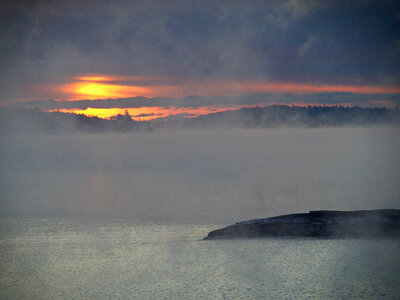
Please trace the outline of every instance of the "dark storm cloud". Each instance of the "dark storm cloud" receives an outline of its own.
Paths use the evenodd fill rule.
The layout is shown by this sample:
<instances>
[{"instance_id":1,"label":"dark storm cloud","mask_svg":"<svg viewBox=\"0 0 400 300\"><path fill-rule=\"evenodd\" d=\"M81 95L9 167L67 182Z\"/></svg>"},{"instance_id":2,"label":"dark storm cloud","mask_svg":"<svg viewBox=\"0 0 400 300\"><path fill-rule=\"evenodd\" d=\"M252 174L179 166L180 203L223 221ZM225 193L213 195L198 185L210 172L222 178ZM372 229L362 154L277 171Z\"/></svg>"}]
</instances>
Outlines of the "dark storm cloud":
<instances>
[{"instance_id":1,"label":"dark storm cloud","mask_svg":"<svg viewBox=\"0 0 400 300\"><path fill-rule=\"evenodd\" d=\"M208 1L92 1L79 1L3 1L0 5L0 62L2 67L0 72L0 101L22 100L30 97L25 86L40 84L52 84L62 82L74 76L89 73L184 77L196 78L251 79L292 82L381 85L399 85L400 5L390 1L355 1L351 2L301 1Z\"/></svg>"}]
</instances>

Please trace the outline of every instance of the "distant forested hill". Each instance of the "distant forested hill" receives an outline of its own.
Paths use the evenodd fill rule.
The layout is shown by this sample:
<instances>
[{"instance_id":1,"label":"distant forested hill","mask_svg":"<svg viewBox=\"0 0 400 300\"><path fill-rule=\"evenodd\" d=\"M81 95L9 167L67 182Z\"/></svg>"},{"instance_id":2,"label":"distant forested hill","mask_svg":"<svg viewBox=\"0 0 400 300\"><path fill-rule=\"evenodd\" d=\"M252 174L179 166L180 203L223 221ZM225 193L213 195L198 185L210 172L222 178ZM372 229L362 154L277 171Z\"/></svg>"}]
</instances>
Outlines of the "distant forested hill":
<instances>
[{"instance_id":1,"label":"distant forested hill","mask_svg":"<svg viewBox=\"0 0 400 300\"><path fill-rule=\"evenodd\" d=\"M69 113L53 112L44 112L37 109L16 109L0 108L0 133L32 133L87 132L125 132L141 130L150 130L160 128L215 128L219 127L240 128L311 127L364 126L382 125L387 126L400 126L400 109L347 107L339 106L328 107L316 106L301 107L297 106L276 105L274 106L245 108L237 110L214 113L194 118L168 119L160 119L148 122L132 120L131 116L127 113L123 115L118 115L108 120L95 117L91 117Z\"/></svg>"},{"instance_id":2,"label":"distant forested hill","mask_svg":"<svg viewBox=\"0 0 400 300\"><path fill-rule=\"evenodd\" d=\"M239 110L220 112L188 119L165 122L164 126L203 127L233 127L256 128L291 127L315 127L358 126L387 125L400 126L400 109L376 108L347 107L339 106L308 106L304 107L281 105L273 105L275 106L244 108Z\"/></svg>"},{"instance_id":3,"label":"distant forested hill","mask_svg":"<svg viewBox=\"0 0 400 300\"><path fill-rule=\"evenodd\" d=\"M94 117L69 113L53 112L44 112L37 109L16 109L0 108L0 133L46 133L75 132L88 132L92 133L101 132L124 132L149 128L144 122L133 121L129 114L115 116L110 120Z\"/></svg>"}]
</instances>

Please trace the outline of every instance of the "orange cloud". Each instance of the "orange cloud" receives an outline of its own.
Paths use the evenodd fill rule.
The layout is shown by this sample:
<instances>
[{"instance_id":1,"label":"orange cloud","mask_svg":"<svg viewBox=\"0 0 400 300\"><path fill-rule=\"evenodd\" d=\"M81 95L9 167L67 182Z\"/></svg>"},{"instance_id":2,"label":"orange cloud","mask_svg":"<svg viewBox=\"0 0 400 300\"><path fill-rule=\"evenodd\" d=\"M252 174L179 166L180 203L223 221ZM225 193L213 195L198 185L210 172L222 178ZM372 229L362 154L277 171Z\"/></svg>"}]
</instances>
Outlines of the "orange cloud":
<instances>
[{"instance_id":1,"label":"orange cloud","mask_svg":"<svg viewBox=\"0 0 400 300\"><path fill-rule=\"evenodd\" d=\"M127 86L115 84L109 84L97 82L88 82L85 81L77 83L69 84L63 86L61 91L77 99L98 99L117 98L121 98L141 96L151 96L151 89L145 87L135 86Z\"/></svg>"},{"instance_id":2,"label":"orange cloud","mask_svg":"<svg viewBox=\"0 0 400 300\"><path fill-rule=\"evenodd\" d=\"M109 99L141 96L148 97L184 97L193 95L206 96L236 96L242 94L265 93L288 94L309 94L329 92L345 92L365 94L375 94L373 93L385 94L400 93L400 87L372 86L340 85L323 85L279 82L257 81L213 80L197 80L181 78L176 78L136 76L121 76L98 74L91 74L76 77L73 82L59 85L36 86L31 88L32 93L36 93L42 98L53 98L59 100L100 99Z\"/></svg>"},{"instance_id":3,"label":"orange cloud","mask_svg":"<svg viewBox=\"0 0 400 300\"><path fill-rule=\"evenodd\" d=\"M103 75L88 75L84 76L78 76L76 79L80 81L107 81L112 81L119 80L115 77L114 77Z\"/></svg>"},{"instance_id":4,"label":"orange cloud","mask_svg":"<svg viewBox=\"0 0 400 300\"><path fill-rule=\"evenodd\" d=\"M45 98L50 98L56 100L91 100L135 97L139 96L148 97L162 97L179 96L179 90L180 86L176 84L176 79L171 79L159 77L129 76L113 76L98 74L92 74L88 75L75 77L72 82L63 84L41 85L30 86L26 87L28 93L32 96L30 99Z\"/></svg>"},{"instance_id":5,"label":"orange cloud","mask_svg":"<svg viewBox=\"0 0 400 300\"><path fill-rule=\"evenodd\" d=\"M330 92L346 92L364 94L369 94L380 93L385 94L396 93L400 92L400 88L396 87L367 86L341 85L314 85L310 84L288 83L261 83L250 83L248 86L244 85L243 88L249 92L257 93L264 92L282 93L303 94L308 94Z\"/></svg>"},{"instance_id":6,"label":"orange cloud","mask_svg":"<svg viewBox=\"0 0 400 300\"><path fill-rule=\"evenodd\" d=\"M311 94L329 92L346 92L364 94L370 94L379 93L383 94L400 93L400 87L363 86L345 85L318 85L294 83L276 82L248 81L243 82L229 81L207 81L205 82L200 82L196 87L199 93L205 92L207 96L218 95L223 95L230 96L242 94L257 93L270 93L283 94L287 93L292 94Z\"/></svg>"}]
</instances>

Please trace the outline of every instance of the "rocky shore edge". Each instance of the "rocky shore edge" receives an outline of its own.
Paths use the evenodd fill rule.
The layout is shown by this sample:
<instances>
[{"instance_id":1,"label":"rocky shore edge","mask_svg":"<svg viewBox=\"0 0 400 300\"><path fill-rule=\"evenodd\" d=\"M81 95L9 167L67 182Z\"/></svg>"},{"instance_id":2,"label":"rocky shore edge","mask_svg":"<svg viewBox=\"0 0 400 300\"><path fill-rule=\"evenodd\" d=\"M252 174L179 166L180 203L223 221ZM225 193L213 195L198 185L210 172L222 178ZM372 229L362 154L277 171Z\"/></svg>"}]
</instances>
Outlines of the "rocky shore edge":
<instances>
[{"instance_id":1,"label":"rocky shore edge","mask_svg":"<svg viewBox=\"0 0 400 300\"><path fill-rule=\"evenodd\" d=\"M337 211L326 210L312 211L306 213L290 214L267 218L250 220L241 222L219 229L210 232L203 240L233 239L280 237L329 238L400 238L400 210L394 209L382 209L378 210Z\"/></svg>"}]
</instances>

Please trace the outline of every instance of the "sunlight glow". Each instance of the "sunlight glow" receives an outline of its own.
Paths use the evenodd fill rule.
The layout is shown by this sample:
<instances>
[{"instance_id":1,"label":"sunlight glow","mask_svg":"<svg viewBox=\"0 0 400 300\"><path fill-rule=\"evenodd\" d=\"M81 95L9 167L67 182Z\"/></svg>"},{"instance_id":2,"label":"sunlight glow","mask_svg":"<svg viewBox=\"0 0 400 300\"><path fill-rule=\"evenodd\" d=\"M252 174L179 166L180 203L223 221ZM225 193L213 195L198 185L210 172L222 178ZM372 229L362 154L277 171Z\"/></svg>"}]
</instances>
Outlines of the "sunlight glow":
<instances>
[{"instance_id":1,"label":"sunlight glow","mask_svg":"<svg viewBox=\"0 0 400 300\"><path fill-rule=\"evenodd\" d=\"M84 99L101 99L118 98L133 97L147 95L151 95L151 89L145 87L131 86L120 85L114 84L110 84L99 82L81 82L77 83L71 84L63 86L63 92L74 95L76 96L73 98Z\"/></svg>"},{"instance_id":2,"label":"sunlight glow","mask_svg":"<svg viewBox=\"0 0 400 300\"><path fill-rule=\"evenodd\" d=\"M383 94L400 93L400 87L343 85L315 84L305 84L290 82L275 82L255 80L249 81L244 81L213 79L193 79L187 78L147 76L124 76L101 74L88 74L78 76L68 83L57 85L41 85L31 87L31 94L38 94L41 98L50 97L57 100L91 100L125 98L142 96L150 98L154 97L179 98L195 95L207 97L222 96L237 96L249 94L260 94L264 93L281 94L291 94L295 95L334 92L343 92L363 94ZM88 108L83 110L79 109L61 109L60 111L104 118L109 118L118 114L124 114L126 109L135 120L149 120L157 118L173 117L184 114L187 118L210 113L240 108L242 106L219 106L215 105L195 108L169 106L165 107L115 108ZM304 103L296 103L301 106Z\"/></svg>"},{"instance_id":3,"label":"sunlight glow","mask_svg":"<svg viewBox=\"0 0 400 300\"><path fill-rule=\"evenodd\" d=\"M62 94L62 98L70 100L78 100L85 99L90 100L105 99L122 98L142 96L145 97L170 96L180 96L180 86L176 83L174 78L170 79L161 77L127 76L101 75L92 74L88 75L75 77L75 82L56 86L43 86L44 89Z\"/></svg>"},{"instance_id":4,"label":"sunlight glow","mask_svg":"<svg viewBox=\"0 0 400 300\"><path fill-rule=\"evenodd\" d=\"M81 76L76 78L77 80L84 81L113 81L116 79L113 77L107 76L95 75L93 76L89 75L87 76Z\"/></svg>"},{"instance_id":5,"label":"sunlight glow","mask_svg":"<svg viewBox=\"0 0 400 300\"><path fill-rule=\"evenodd\" d=\"M195 95L208 97L219 96L237 96L245 94L270 93L279 94L310 94L332 92L343 92L365 94L372 94L376 93L385 94L400 93L400 87L380 86L336 85L324 84L306 84L290 82L275 82L255 80L251 81L244 81L213 79L204 79L198 80L187 78L139 76L122 76L98 74L89 74L76 77L69 83L58 85L42 85L30 87L29 92L37 95L41 98L52 98L58 100L87 100L122 98L142 96L145 97L163 97L180 98Z\"/></svg>"},{"instance_id":6,"label":"sunlight glow","mask_svg":"<svg viewBox=\"0 0 400 300\"><path fill-rule=\"evenodd\" d=\"M83 110L77 109L60 109L59 111L64 113L68 113L81 114L92 117L94 116L105 119L110 119L110 118L119 114L124 114L127 110L133 120L140 121L146 121L158 118L164 118L168 117L181 115L183 114L187 117L195 117L212 113L225 111L238 109L249 106L222 107L218 106L205 106L200 108L176 107L152 107L130 108L88 108Z\"/></svg>"}]
</instances>

